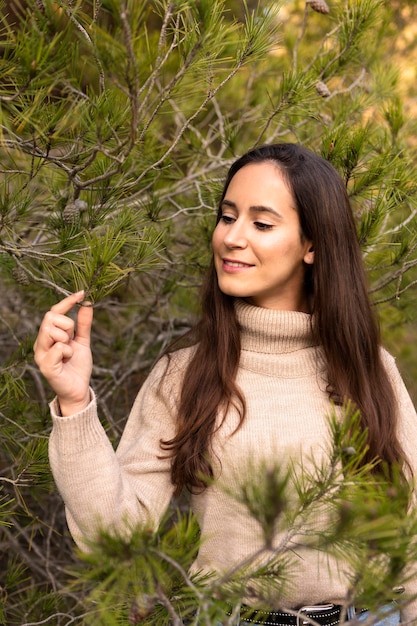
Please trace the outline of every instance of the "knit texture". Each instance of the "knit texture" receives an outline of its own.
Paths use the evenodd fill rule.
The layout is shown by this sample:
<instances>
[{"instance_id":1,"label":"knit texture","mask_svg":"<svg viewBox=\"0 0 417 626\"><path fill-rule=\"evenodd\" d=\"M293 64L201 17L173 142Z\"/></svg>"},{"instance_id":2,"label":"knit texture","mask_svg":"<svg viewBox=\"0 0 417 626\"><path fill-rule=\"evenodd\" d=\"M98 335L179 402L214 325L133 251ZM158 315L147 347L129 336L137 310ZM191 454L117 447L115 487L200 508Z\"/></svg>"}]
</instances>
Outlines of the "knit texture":
<instances>
[{"instance_id":1,"label":"knit texture","mask_svg":"<svg viewBox=\"0 0 417 626\"><path fill-rule=\"evenodd\" d=\"M247 416L242 426L236 431L239 419L236 410L231 408L225 419L219 416L219 427L213 440L212 459L217 482L202 493L191 497L191 505L200 523L203 543L192 570L226 572L260 550L264 544L260 526L236 500L233 495L258 466L267 467L278 462L285 468L291 458L308 469L325 459L330 447L329 418L331 407L327 393L324 361L321 349L312 340L309 315L297 312L271 310L251 306L237 299L236 311L241 328L242 350L237 382L243 391L247 402ZM183 373L193 348L177 351L171 358L168 367L165 358L157 364L138 394L116 453L113 449L97 416L95 396L85 411L70 417L60 417L56 399L51 405L53 428L50 440L50 462L57 486L65 502L69 528L77 544L84 549L100 528L122 531L137 523L155 525L168 506L173 492L170 476L170 460L161 458L160 439L168 440L175 434L175 414ZM293 540L292 575L284 591L287 607L331 602L340 603L345 599L348 585L346 564L339 563L313 549L300 548L297 536ZM393 383L400 409L399 437L417 475L417 416L392 357L384 351L383 358ZM328 522L325 512L318 512L311 522L313 527L321 527ZM402 620L417 618L417 607L415 603L405 611ZM282 530L275 538L275 547L284 536Z\"/></svg>"}]
</instances>

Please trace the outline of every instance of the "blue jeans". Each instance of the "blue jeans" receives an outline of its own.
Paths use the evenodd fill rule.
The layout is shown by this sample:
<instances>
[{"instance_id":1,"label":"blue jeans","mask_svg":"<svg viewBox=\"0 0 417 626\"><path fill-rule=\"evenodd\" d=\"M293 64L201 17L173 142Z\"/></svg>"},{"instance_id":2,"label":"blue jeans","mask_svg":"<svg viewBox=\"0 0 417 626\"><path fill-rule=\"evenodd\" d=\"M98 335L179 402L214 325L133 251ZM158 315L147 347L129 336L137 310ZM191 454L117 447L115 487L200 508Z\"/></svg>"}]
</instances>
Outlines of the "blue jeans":
<instances>
[{"instance_id":1,"label":"blue jeans","mask_svg":"<svg viewBox=\"0 0 417 626\"><path fill-rule=\"evenodd\" d=\"M400 613L397 609L394 613L392 604L386 606L381 607L379 616L378 621L374 622L373 626L397 626L400 622ZM365 621L370 616L370 612L368 611L363 613L358 616L358 621ZM383 612L388 613L384 618Z\"/></svg>"},{"instance_id":2,"label":"blue jeans","mask_svg":"<svg viewBox=\"0 0 417 626\"><path fill-rule=\"evenodd\" d=\"M377 621L373 622L372 626L398 626L400 623L400 614L399 610L393 611L393 607L391 603L382 607L378 612L378 617ZM366 621L370 617L371 613L369 610L357 616L357 620L361 622ZM242 621L238 621L234 626L262 626L262 624L258 624L251 622ZM223 626L219 622L216 626ZM389 613L384 617L383 613Z\"/></svg>"}]
</instances>

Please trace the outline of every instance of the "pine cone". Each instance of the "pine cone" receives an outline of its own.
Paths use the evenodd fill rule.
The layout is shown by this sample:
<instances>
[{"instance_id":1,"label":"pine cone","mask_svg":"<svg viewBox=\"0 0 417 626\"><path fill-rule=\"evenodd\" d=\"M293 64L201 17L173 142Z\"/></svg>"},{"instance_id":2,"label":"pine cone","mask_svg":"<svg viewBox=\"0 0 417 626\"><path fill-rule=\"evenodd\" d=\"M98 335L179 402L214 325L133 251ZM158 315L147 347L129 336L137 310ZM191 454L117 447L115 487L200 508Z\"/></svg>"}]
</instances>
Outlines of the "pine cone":
<instances>
[{"instance_id":1,"label":"pine cone","mask_svg":"<svg viewBox=\"0 0 417 626\"><path fill-rule=\"evenodd\" d=\"M322 14L326 14L330 13L330 10L325 0L306 0L306 4L310 5L313 10L317 12Z\"/></svg>"},{"instance_id":2,"label":"pine cone","mask_svg":"<svg viewBox=\"0 0 417 626\"><path fill-rule=\"evenodd\" d=\"M137 598L139 599L134 599L131 606L128 618L129 623L135 626L141 623L151 614L155 607L155 600L153 597L146 594L144 594Z\"/></svg>"},{"instance_id":3,"label":"pine cone","mask_svg":"<svg viewBox=\"0 0 417 626\"><path fill-rule=\"evenodd\" d=\"M30 284L30 281L26 273L21 266L15 266L12 271L12 275L15 281L20 284L26 286Z\"/></svg>"},{"instance_id":4,"label":"pine cone","mask_svg":"<svg viewBox=\"0 0 417 626\"><path fill-rule=\"evenodd\" d=\"M63 221L69 224L73 224L77 221L79 217L81 212L87 210L88 205L85 201L78 199L67 204L64 208L62 214Z\"/></svg>"},{"instance_id":5,"label":"pine cone","mask_svg":"<svg viewBox=\"0 0 417 626\"><path fill-rule=\"evenodd\" d=\"M316 89L320 96L324 97L328 97L332 94L326 84L322 81L318 81L316 85Z\"/></svg>"},{"instance_id":6,"label":"pine cone","mask_svg":"<svg viewBox=\"0 0 417 626\"><path fill-rule=\"evenodd\" d=\"M80 213L79 208L75 202L69 202L64 208L62 214L63 221L68 224L74 224L78 220Z\"/></svg>"}]
</instances>

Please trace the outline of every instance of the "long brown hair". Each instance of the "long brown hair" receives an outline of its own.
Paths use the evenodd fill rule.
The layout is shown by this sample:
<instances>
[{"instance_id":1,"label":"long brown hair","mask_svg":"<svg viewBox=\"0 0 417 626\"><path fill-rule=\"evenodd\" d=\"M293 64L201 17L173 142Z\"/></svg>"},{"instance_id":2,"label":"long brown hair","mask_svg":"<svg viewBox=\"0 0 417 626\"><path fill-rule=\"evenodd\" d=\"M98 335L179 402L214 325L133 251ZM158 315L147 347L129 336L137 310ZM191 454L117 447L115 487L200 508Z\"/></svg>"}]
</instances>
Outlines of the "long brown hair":
<instances>
[{"instance_id":1,"label":"long brown hair","mask_svg":"<svg viewBox=\"0 0 417 626\"><path fill-rule=\"evenodd\" d=\"M405 456L397 436L397 413L393 389L381 359L379 327L368 294L367 280L353 216L345 184L336 170L328 161L299 145L282 143L258 147L244 155L232 164L227 175L220 204L234 175L245 165L269 161L277 165L294 197L303 235L314 244L314 264L306 266L305 288L311 304L312 333L326 356L329 397L333 400L350 399L360 411L362 428L368 431L368 451L364 462L378 458L391 467L403 463ZM210 459L210 445L219 411L226 413L232 403L238 408L241 422L245 417L245 398L235 382L240 356L240 334L232 298L219 290L216 272L212 261L202 288L202 316L192 333L196 343L194 354L185 372L179 406L176 437L160 444L172 454L172 480L178 492L185 486L194 491L204 489L207 483L205 478L213 475Z\"/></svg>"}]
</instances>

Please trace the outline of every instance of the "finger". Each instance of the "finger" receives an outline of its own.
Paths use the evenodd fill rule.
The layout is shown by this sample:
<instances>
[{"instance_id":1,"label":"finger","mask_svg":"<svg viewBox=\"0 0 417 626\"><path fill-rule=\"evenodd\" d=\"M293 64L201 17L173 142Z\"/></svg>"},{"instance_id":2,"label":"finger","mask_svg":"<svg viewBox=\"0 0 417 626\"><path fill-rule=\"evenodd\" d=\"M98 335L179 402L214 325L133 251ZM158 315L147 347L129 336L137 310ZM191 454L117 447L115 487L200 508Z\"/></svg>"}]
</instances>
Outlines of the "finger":
<instances>
[{"instance_id":1,"label":"finger","mask_svg":"<svg viewBox=\"0 0 417 626\"><path fill-rule=\"evenodd\" d=\"M61 369L63 362L69 360L73 354L73 348L67 343L58 342L53 344L50 350L41 354L35 354L35 361L43 374L48 378L57 373L57 371Z\"/></svg>"},{"instance_id":2,"label":"finger","mask_svg":"<svg viewBox=\"0 0 417 626\"><path fill-rule=\"evenodd\" d=\"M48 311L45 315L40 327L37 339L34 348L45 349L45 350L49 349L52 344L60 340L67 341L73 338L74 334L74 321L67 316ZM65 333L66 337L62 334Z\"/></svg>"},{"instance_id":3,"label":"finger","mask_svg":"<svg viewBox=\"0 0 417 626\"><path fill-rule=\"evenodd\" d=\"M52 366L59 366L63 361L68 360L73 356L73 350L71 346L66 343L58 342L51 348L49 355L49 361Z\"/></svg>"},{"instance_id":4,"label":"finger","mask_svg":"<svg viewBox=\"0 0 417 626\"><path fill-rule=\"evenodd\" d=\"M93 308L90 304L89 306L85 305L80 307L77 318L76 331L74 340L86 345L90 345L90 340L91 330L93 319Z\"/></svg>"},{"instance_id":5,"label":"finger","mask_svg":"<svg viewBox=\"0 0 417 626\"><path fill-rule=\"evenodd\" d=\"M49 337L52 343L69 343L73 339L74 335L74 325L66 330L60 328L55 326L51 326L49 330Z\"/></svg>"},{"instance_id":6,"label":"finger","mask_svg":"<svg viewBox=\"0 0 417 626\"><path fill-rule=\"evenodd\" d=\"M83 290L70 295L51 307L50 311L46 313L41 324L38 335L34 345L34 349L47 349L51 346L53 342L50 337L52 325L66 330L70 339L74 336L74 324L72 320L64 314L68 313L77 303L82 301L84 297L84 292Z\"/></svg>"},{"instance_id":7,"label":"finger","mask_svg":"<svg viewBox=\"0 0 417 626\"><path fill-rule=\"evenodd\" d=\"M80 291L75 293L68 296L51 307L52 312L65 315L67 313L77 304L81 302L84 298L84 291Z\"/></svg>"}]
</instances>

